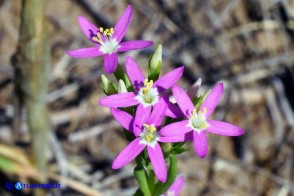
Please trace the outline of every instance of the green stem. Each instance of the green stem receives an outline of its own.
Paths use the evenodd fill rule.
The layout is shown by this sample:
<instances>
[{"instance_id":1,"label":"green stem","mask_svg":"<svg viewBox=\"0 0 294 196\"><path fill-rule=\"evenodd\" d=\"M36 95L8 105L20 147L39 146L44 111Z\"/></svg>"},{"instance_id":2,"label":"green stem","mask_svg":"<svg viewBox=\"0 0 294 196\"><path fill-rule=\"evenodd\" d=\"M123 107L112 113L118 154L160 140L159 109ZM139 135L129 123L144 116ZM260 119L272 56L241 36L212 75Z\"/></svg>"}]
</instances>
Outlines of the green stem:
<instances>
[{"instance_id":1,"label":"green stem","mask_svg":"<svg viewBox=\"0 0 294 196\"><path fill-rule=\"evenodd\" d=\"M133 89L133 88L127 75L124 71L122 67L118 64L118 65L115 71L114 70L114 75L116 78L118 82L120 79L124 81L125 84L127 89L129 92L134 90Z\"/></svg>"},{"instance_id":2,"label":"green stem","mask_svg":"<svg viewBox=\"0 0 294 196\"><path fill-rule=\"evenodd\" d=\"M168 172L167 179L165 183L159 182L156 183L153 194L151 195L155 196L158 196L166 192L167 192L168 189L172 184L175 181L177 173L177 161L175 156L173 155L169 155L170 160L170 164Z\"/></svg>"},{"instance_id":3,"label":"green stem","mask_svg":"<svg viewBox=\"0 0 294 196\"><path fill-rule=\"evenodd\" d=\"M143 157L142 156L142 152L141 154L137 156L136 161L137 165L134 170L134 174L135 178L138 183L139 187L139 190L136 191L135 195L141 195L141 192L144 195L151 196L151 192L148 183L148 176L146 171L143 165L144 165Z\"/></svg>"}]
</instances>

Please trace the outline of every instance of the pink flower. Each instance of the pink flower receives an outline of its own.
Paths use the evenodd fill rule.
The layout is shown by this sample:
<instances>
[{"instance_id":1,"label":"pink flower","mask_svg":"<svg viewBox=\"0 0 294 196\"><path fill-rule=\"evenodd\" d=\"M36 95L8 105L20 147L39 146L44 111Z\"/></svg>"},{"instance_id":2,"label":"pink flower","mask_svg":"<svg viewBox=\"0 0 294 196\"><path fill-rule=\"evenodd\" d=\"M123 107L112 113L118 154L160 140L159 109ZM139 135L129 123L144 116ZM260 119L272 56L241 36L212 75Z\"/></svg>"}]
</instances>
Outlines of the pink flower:
<instances>
[{"instance_id":1,"label":"pink flower","mask_svg":"<svg viewBox=\"0 0 294 196\"><path fill-rule=\"evenodd\" d=\"M104 62L105 72L109 74L110 73L114 72L117 66L118 61L117 52L120 52L145 48L151 46L153 42L149 41L137 40L124 42L120 43L123 38L130 23L131 18L132 14L132 7L129 5L120 17L116 24L114 28L106 29L101 27L99 28L94 25L90 22L83 16L79 16L78 21L79 19L79 24L83 32L89 39L92 42L97 45L95 47L78 49L76 50L67 51L68 55L78 58L83 58L94 57L104 55Z\"/></svg>"},{"instance_id":2,"label":"pink flower","mask_svg":"<svg viewBox=\"0 0 294 196\"><path fill-rule=\"evenodd\" d=\"M139 104L145 106L143 107L153 106L157 104L159 100L160 96L159 95L172 86L179 80L183 73L184 67L177 68L171 71L153 83L153 80L148 81L144 76L142 72L136 62L130 57L126 57L126 71L129 78L131 82L134 87L136 92L130 92L111 95L101 99L99 102L100 105L108 107L112 107L116 108L121 107L127 107L137 105Z\"/></svg>"},{"instance_id":3,"label":"pink flower","mask_svg":"<svg viewBox=\"0 0 294 196\"><path fill-rule=\"evenodd\" d=\"M166 126L161 129L161 134L165 136L174 136L178 135L193 132L194 148L199 157L204 158L207 153L207 141L206 132L210 132L216 134L227 136L238 136L244 134L244 132L241 128L231 124L225 122L213 120L206 119L212 114L220 100L223 92L223 84L219 82L212 90L202 104L199 111L197 112L191 100L183 89L176 85L172 87L173 94L182 112L186 117L187 119L182 121L170 124Z\"/></svg>"},{"instance_id":4,"label":"pink flower","mask_svg":"<svg viewBox=\"0 0 294 196\"><path fill-rule=\"evenodd\" d=\"M184 183L184 178L185 177L182 176L178 177L170 187L167 192L168 193L163 194L163 196L178 196L181 190Z\"/></svg>"},{"instance_id":5,"label":"pink flower","mask_svg":"<svg viewBox=\"0 0 294 196\"><path fill-rule=\"evenodd\" d=\"M158 142L180 142L188 140L192 136L183 135L179 135L171 137L163 137L158 129L164 117L164 113L166 112L168 99L166 95L159 100L158 104L154 107L152 113L150 106L145 108L141 105L138 106L135 117L134 118L129 114L123 111L111 107L112 114L117 121L127 130L133 133L136 137L116 158L113 163L112 168L114 169L118 169L124 166L130 162L136 157L147 147L148 154L155 173L157 177L160 181L165 182L167 177L167 171L164 158L163 153L160 146Z\"/></svg>"}]
</instances>

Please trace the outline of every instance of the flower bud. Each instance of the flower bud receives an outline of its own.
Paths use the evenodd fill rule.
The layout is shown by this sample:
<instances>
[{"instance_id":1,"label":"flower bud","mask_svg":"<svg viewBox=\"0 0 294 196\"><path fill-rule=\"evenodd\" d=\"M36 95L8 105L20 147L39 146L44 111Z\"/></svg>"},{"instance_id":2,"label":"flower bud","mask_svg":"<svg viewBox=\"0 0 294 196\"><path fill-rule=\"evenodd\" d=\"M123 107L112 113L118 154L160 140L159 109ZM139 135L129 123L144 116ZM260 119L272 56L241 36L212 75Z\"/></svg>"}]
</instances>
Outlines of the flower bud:
<instances>
[{"instance_id":1,"label":"flower bud","mask_svg":"<svg viewBox=\"0 0 294 196\"><path fill-rule=\"evenodd\" d=\"M148 77L150 81L151 80L156 81L158 79L160 72L160 70L162 62L162 46L160 43L154 53L151 57L149 63Z\"/></svg>"},{"instance_id":2,"label":"flower bud","mask_svg":"<svg viewBox=\"0 0 294 196\"><path fill-rule=\"evenodd\" d=\"M119 81L118 88L118 93L124 93L128 92L128 91L125 84L123 80L120 79Z\"/></svg>"},{"instance_id":3,"label":"flower bud","mask_svg":"<svg viewBox=\"0 0 294 196\"><path fill-rule=\"evenodd\" d=\"M102 80L101 87L105 93L107 95L116 94L117 92L117 87L110 81L108 79L103 73L101 76L101 82Z\"/></svg>"}]
</instances>

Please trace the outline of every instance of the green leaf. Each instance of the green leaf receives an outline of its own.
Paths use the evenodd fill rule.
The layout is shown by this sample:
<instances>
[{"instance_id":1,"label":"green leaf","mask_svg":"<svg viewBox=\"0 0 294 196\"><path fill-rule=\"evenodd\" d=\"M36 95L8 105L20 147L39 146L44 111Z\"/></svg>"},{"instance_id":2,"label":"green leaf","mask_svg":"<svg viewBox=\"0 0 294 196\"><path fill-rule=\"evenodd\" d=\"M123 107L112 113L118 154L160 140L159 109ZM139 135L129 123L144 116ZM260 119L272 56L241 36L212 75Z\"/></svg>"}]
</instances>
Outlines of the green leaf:
<instances>
[{"instance_id":1,"label":"green leaf","mask_svg":"<svg viewBox=\"0 0 294 196\"><path fill-rule=\"evenodd\" d=\"M145 169L141 166L136 166L134 170L134 174L135 178L137 181L139 185L141 191L142 191L145 196L151 196L151 192L150 192L148 184L147 175Z\"/></svg>"},{"instance_id":2,"label":"green leaf","mask_svg":"<svg viewBox=\"0 0 294 196\"><path fill-rule=\"evenodd\" d=\"M173 145L172 145L174 149L180 148L181 147L185 144L187 143L185 142L176 142L178 143L173 143Z\"/></svg>"},{"instance_id":3,"label":"green leaf","mask_svg":"<svg viewBox=\"0 0 294 196\"><path fill-rule=\"evenodd\" d=\"M167 192L168 188L172 185L176 178L177 174L177 160L175 156L175 155L170 154L172 155L169 155L170 160L170 164L168 172L167 179L165 183L160 182L160 181L156 183L153 194L151 195L158 196L166 192Z\"/></svg>"},{"instance_id":4,"label":"green leaf","mask_svg":"<svg viewBox=\"0 0 294 196\"><path fill-rule=\"evenodd\" d=\"M0 156L0 170L2 170L9 173L13 173L17 172L14 170L16 170L15 168L15 164L12 160L5 158L7 157Z\"/></svg>"},{"instance_id":5,"label":"green leaf","mask_svg":"<svg viewBox=\"0 0 294 196\"><path fill-rule=\"evenodd\" d=\"M188 151L190 150L183 147L181 148L174 149L169 153L174 154L180 154Z\"/></svg>"}]
</instances>

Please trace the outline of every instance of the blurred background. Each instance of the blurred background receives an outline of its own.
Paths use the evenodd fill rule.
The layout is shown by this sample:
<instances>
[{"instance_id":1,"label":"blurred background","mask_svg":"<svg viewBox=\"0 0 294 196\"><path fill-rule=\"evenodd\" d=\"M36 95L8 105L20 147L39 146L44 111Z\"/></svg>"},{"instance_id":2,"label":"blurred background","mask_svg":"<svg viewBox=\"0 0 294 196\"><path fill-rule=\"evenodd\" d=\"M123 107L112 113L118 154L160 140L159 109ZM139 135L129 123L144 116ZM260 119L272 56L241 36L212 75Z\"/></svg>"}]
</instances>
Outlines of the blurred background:
<instances>
[{"instance_id":1,"label":"blurred background","mask_svg":"<svg viewBox=\"0 0 294 196\"><path fill-rule=\"evenodd\" d=\"M158 44L163 44L163 57L162 74L185 64L184 76L178 84L187 89L200 77L203 83L199 93L203 93L218 82L223 81L226 89L214 118L235 124L243 128L247 133L241 137L225 137L209 134L209 152L207 157L202 160L195 155L192 145L188 144L191 150L178 156L178 170L186 179L181 195L294 195L294 67L294 0L172 0L128 1L108 0L51 0L46 2L45 11L45 25L47 30L39 33L48 33L48 45L50 53L49 76L48 74L49 88L46 98L51 126L48 139L48 149L44 153L44 161L48 163L46 175L50 183L60 183L63 189L48 190L48 195L116 195L132 195L137 188L133 175L134 163L130 164L120 170L112 170L111 165L114 158L127 144L120 126L111 116L109 110L98 105L98 100L105 96L100 87L103 70L103 58L77 59L68 56L64 53L68 50L92 46L79 27L77 17L83 15L98 26L112 27L128 4L133 6L133 17L126 35L127 40L143 39L154 41L154 46L144 50L127 52L119 55L119 62L124 65L126 54L132 56L147 74L148 59ZM30 191L9 191L5 189L5 182L31 182L40 180L44 173L40 173L32 164L33 154L31 147L35 135L29 130L27 110L20 105L16 84L19 78L13 58L17 51L21 18L21 1L11 0L0 0L0 173L0 195L31 195Z\"/></svg>"}]
</instances>

